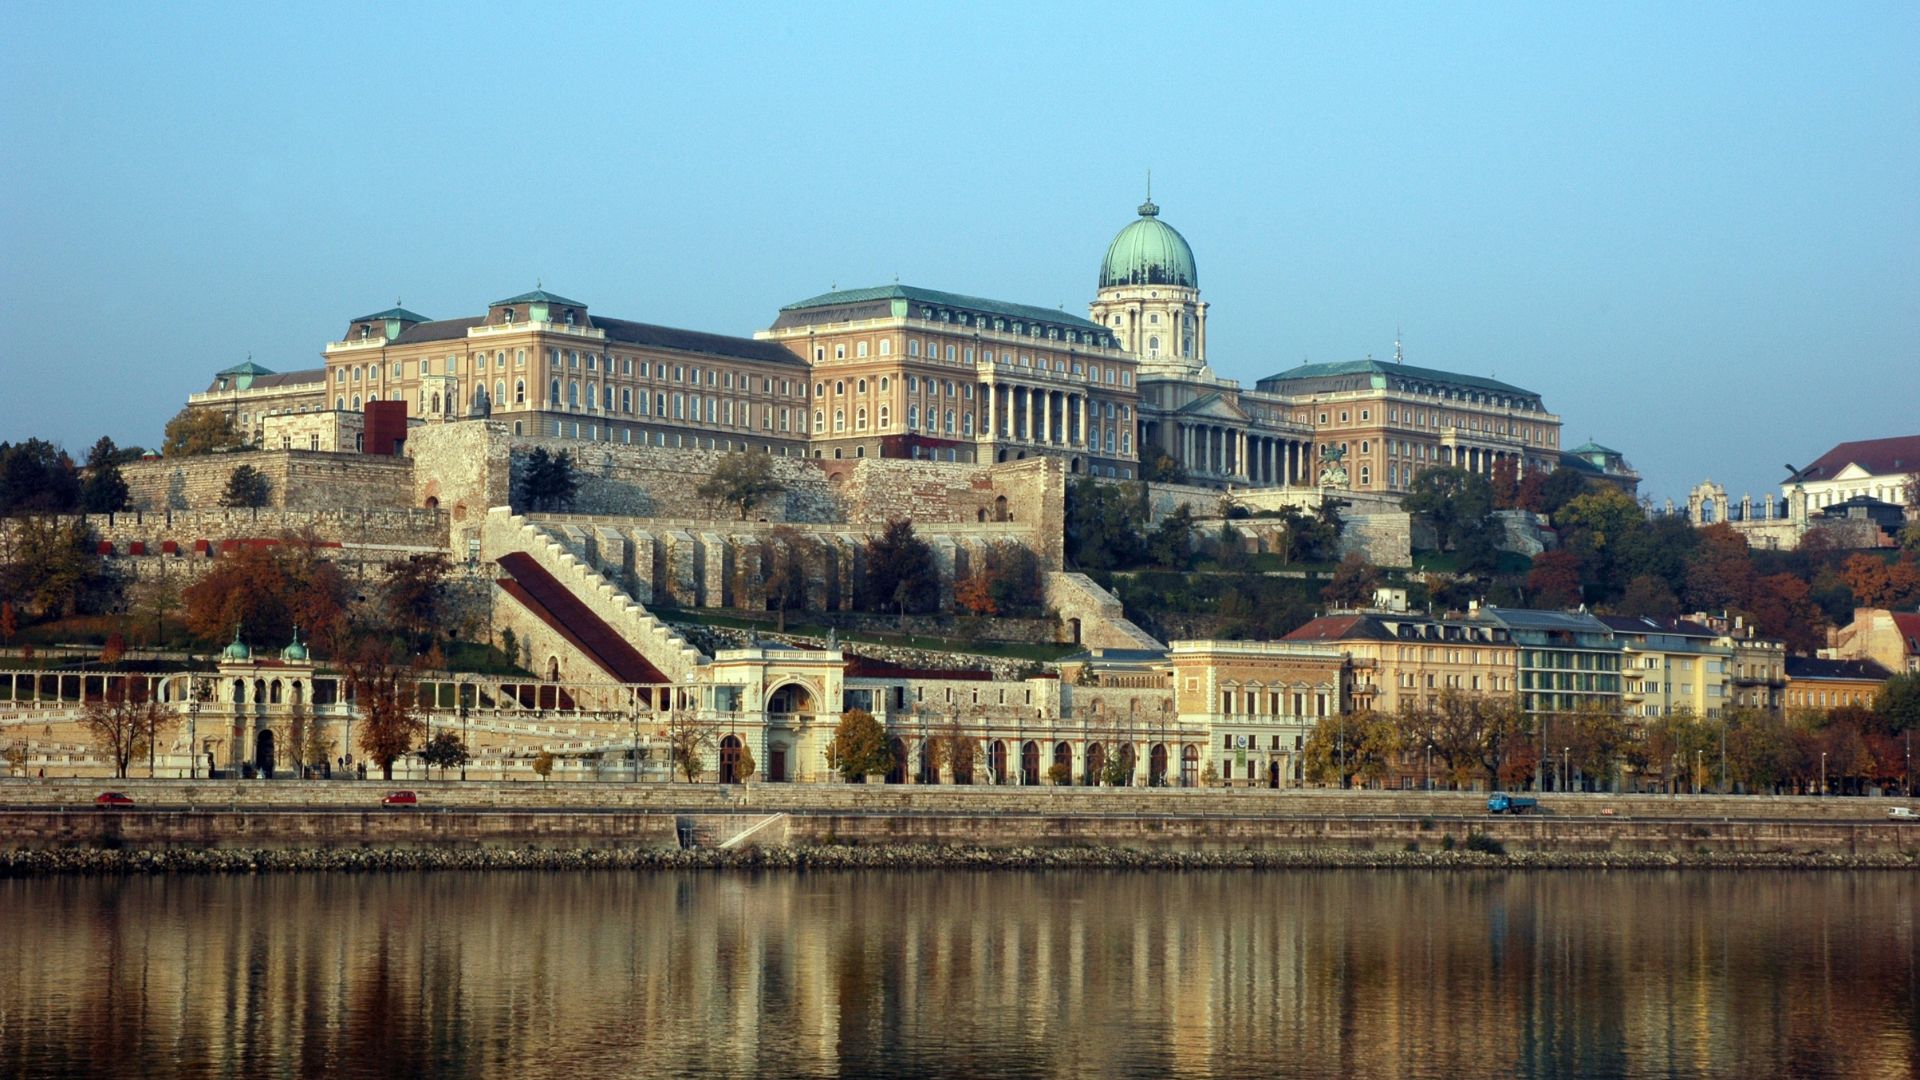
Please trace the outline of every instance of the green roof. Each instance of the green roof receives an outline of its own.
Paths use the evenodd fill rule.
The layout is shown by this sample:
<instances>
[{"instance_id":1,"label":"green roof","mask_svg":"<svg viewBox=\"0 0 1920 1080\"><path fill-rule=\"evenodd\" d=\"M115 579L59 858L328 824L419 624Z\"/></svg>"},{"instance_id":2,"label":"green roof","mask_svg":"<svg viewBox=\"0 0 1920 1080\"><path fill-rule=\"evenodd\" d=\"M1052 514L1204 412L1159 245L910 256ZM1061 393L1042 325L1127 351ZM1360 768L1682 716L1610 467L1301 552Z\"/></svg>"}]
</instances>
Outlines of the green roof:
<instances>
[{"instance_id":1,"label":"green roof","mask_svg":"<svg viewBox=\"0 0 1920 1080\"><path fill-rule=\"evenodd\" d=\"M216 375L247 376L255 376L276 374L275 372L249 360L240 364L218 371Z\"/></svg>"},{"instance_id":2,"label":"green roof","mask_svg":"<svg viewBox=\"0 0 1920 1080\"><path fill-rule=\"evenodd\" d=\"M1612 456L1622 456L1619 451L1608 448L1590 440L1568 452L1576 455L1597 454Z\"/></svg>"},{"instance_id":3,"label":"green roof","mask_svg":"<svg viewBox=\"0 0 1920 1080\"><path fill-rule=\"evenodd\" d=\"M1098 323L1059 310L896 284L869 288L834 291L785 305L779 310L788 311L862 303L886 299L899 299L993 315L1072 327L1077 329L1099 330Z\"/></svg>"},{"instance_id":4,"label":"green roof","mask_svg":"<svg viewBox=\"0 0 1920 1080\"><path fill-rule=\"evenodd\" d=\"M422 323L430 321L427 317L397 306L384 311L355 318L353 322L363 322L393 320L409 321L415 323Z\"/></svg>"},{"instance_id":5,"label":"green roof","mask_svg":"<svg viewBox=\"0 0 1920 1080\"><path fill-rule=\"evenodd\" d=\"M494 301L491 306L496 306L526 303L543 303L585 308L586 304L550 293L541 288L506 299Z\"/></svg>"},{"instance_id":6,"label":"green roof","mask_svg":"<svg viewBox=\"0 0 1920 1080\"><path fill-rule=\"evenodd\" d=\"M1137 209L1140 216L1121 230L1111 243L1103 260L1098 288L1135 285L1162 285L1197 289L1197 266L1190 246L1178 231L1158 219L1159 208L1149 199Z\"/></svg>"},{"instance_id":7,"label":"green roof","mask_svg":"<svg viewBox=\"0 0 1920 1080\"><path fill-rule=\"evenodd\" d=\"M1536 398L1534 392L1497 380L1398 363L1389 363L1371 359L1302 365L1261 379L1260 383L1311 379L1360 374L1391 375Z\"/></svg>"}]
</instances>

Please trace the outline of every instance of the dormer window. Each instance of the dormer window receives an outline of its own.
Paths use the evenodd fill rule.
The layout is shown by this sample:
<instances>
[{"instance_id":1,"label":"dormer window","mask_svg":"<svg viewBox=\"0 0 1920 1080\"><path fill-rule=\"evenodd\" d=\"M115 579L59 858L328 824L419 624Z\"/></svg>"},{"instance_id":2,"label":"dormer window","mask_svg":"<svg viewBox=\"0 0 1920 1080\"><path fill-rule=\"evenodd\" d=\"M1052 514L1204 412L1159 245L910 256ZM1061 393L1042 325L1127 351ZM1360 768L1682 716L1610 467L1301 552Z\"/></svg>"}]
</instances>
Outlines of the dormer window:
<instances>
[{"instance_id":1,"label":"dormer window","mask_svg":"<svg viewBox=\"0 0 1920 1080\"><path fill-rule=\"evenodd\" d=\"M359 337L363 340L367 339L370 335L370 326L367 324L360 324L359 329Z\"/></svg>"},{"instance_id":2,"label":"dormer window","mask_svg":"<svg viewBox=\"0 0 1920 1080\"><path fill-rule=\"evenodd\" d=\"M566 309L564 316L564 324L568 326L575 326L575 311L572 309Z\"/></svg>"},{"instance_id":3,"label":"dormer window","mask_svg":"<svg viewBox=\"0 0 1920 1080\"><path fill-rule=\"evenodd\" d=\"M511 307L503 308L502 315L502 323L512 323L514 320L514 311Z\"/></svg>"}]
</instances>

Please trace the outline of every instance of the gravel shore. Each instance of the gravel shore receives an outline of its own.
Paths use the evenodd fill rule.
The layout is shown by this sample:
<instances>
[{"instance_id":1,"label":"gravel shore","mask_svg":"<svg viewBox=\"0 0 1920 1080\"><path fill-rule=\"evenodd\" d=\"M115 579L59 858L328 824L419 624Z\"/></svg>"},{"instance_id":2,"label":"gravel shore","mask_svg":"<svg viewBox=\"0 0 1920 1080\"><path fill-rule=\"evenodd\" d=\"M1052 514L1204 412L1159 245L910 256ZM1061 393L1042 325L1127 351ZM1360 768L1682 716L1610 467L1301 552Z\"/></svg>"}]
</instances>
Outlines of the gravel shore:
<instances>
[{"instance_id":1,"label":"gravel shore","mask_svg":"<svg viewBox=\"0 0 1920 1080\"><path fill-rule=\"evenodd\" d=\"M982 870L1116 869L1197 871L1215 869L1422 869L1445 870L1609 869L1630 870L1699 869L1920 870L1920 858L1900 854L1592 852L1527 852L1499 854L1462 850L1408 851L1311 850L1156 851L1112 847L1006 848L935 846L817 846L719 850L547 848L223 849L116 850L97 847L0 851L0 878L77 874L186 873L369 872L452 870L777 870L977 869Z\"/></svg>"}]
</instances>

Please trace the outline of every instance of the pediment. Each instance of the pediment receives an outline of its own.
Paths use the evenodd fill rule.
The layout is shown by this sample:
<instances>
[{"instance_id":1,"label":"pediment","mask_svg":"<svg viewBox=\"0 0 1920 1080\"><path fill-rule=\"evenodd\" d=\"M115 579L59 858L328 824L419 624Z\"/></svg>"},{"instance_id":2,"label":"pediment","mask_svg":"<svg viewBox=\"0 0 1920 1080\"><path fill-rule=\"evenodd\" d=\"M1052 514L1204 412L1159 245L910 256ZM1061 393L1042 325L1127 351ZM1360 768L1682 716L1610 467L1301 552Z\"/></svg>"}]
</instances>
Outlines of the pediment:
<instances>
[{"instance_id":1,"label":"pediment","mask_svg":"<svg viewBox=\"0 0 1920 1080\"><path fill-rule=\"evenodd\" d=\"M1210 419L1235 422L1246 422L1250 415L1218 392L1213 392L1189 402L1176 411L1178 416L1191 419Z\"/></svg>"}]
</instances>

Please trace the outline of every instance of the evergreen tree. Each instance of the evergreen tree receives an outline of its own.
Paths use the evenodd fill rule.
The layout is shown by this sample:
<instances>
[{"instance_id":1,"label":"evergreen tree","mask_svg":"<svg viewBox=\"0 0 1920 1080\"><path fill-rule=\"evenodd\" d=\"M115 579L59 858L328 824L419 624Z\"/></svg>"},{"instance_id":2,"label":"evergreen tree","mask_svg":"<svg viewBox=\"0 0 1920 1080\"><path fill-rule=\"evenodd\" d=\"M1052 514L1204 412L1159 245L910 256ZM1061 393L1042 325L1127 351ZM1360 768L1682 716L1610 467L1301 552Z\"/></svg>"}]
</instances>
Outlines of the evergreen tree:
<instances>
[{"instance_id":1,"label":"evergreen tree","mask_svg":"<svg viewBox=\"0 0 1920 1080\"><path fill-rule=\"evenodd\" d=\"M514 493L513 504L518 512L566 512L572 508L577 494L578 482L572 458L568 452L551 453L544 447L535 447L529 454Z\"/></svg>"},{"instance_id":2,"label":"evergreen tree","mask_svg":"<svg viewBox=\"0 0 1920 1080\"><path fill-rule=\"evenodd\" d=\"M859 590L860 606L869 611L893 610L902 615L934 612L939 607L939 581L931 548L916 536L910 521L900 519L889 522L881 534L865 542L866 573Z\"/></svg>"},{"instance_id":3,"label":"evergreen tree","mask_svg":"<svg viewBox=\"0 0 1920 1080\"><path fill-rule=\"evenodd\" d=\"M238 465L231 473L221 498L221 506L229 508L256 508L268 505L271 487L267 477L249 464Z\"/></svg>"},{"instance_id":4,"label":"evergreen tree","mask_svg":"<svg viewBox=\"0 0 1920 1080\"><path fill-rule=\"evenodd\" d=\"M88 513L115 513L126 508L129 495L128 486L119 469L120 454L110 437L102 436L94 445L87 456L86 477L82 484L81 507Z\"/></svg>"}]
</instances>

